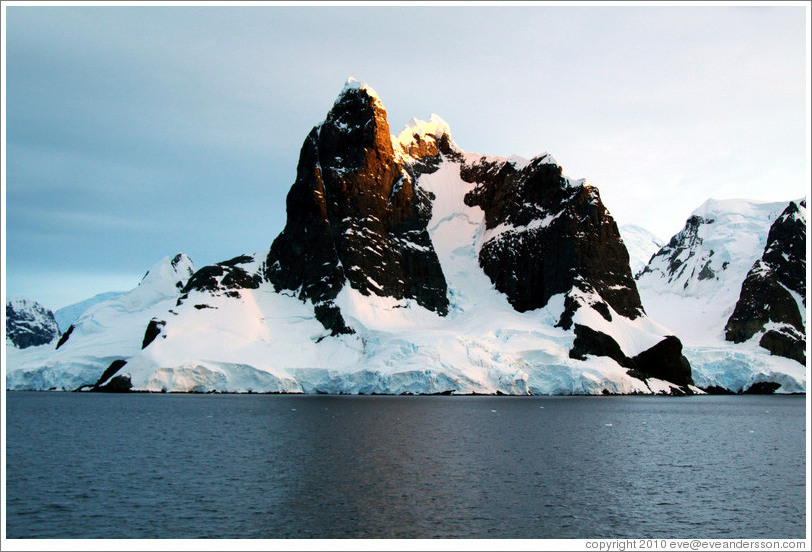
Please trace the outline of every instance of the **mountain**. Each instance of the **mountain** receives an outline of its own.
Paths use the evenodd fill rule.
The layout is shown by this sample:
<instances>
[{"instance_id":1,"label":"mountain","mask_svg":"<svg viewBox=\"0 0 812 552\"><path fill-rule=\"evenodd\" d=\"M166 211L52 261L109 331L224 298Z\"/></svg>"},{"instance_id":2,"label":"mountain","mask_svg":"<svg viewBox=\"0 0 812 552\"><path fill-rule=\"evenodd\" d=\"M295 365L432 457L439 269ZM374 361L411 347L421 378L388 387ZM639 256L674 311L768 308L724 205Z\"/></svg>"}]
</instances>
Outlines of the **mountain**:
<instances>
[{"instance_id":1,"label":"mountain","mask_svg":"<svg viewBox=\"0 0 812 552\"><path fill-rule=\"evenodd\" d=\"M76 303L67 306L54 311L54 316L61 332L65 330L85 312L91 307L99 303L114 299L124 292L105 292Z\"/></svg>"},{"instance_id":2,"label":"mountain","mask_svg":"<svg viewBox=\"0 0 812 552\"><path fill-rule=\"evenodd\" d=\"M243 255L196 271L183 286L174 305L141 326L142 350L121 351L95 383L98 388L180 391L241 391L363 393L490 393L529 394L691 392L691 373L677 337L644 314L620 234L595 185L563 176L561 168L548 153L530 160L465 153L454 143L448 125L435 115L428 121L413 120L398 136L391 135L383 103L371 87L350 79L322 123L313 128L302 145L296 178L287 197L287 223L265 255Z\"/></svg>"},{"instance_id":3,"label":"mountain","mask_svg":"<svg viewBox=\"0 0 812 552\"><path fill-rule=\"evenodd\" d=\"M636 277L647 265L653 256L663 247L664 243L661 239L645 228L631 224L619 225L619 230L630 257L630 265L632 272Z\"/></svg>"},{"instance_id":4,"label":"mountain","mask_svg":"<svg viewBox=\"0 0 812 552\"><path fill-rule=\"evenodd\" d=\"M802 364L806 363L806 340L805 336L806 320L806 201L791 202L770 227L764 252L749 271L742 285L740 297L725 327L725 339L737 343L745 342L757 336L759 345L774 354L793 359Z\"/></svg>"},{"instance_id":5,"label":"mountain","mask_svg":"<svg viewBox=\"0 0 812 552\"><path fill-rule=\"evenodd\" d=\"M58 338L60 334L58 326L52 312L33 300L19 297L9 299L6 304L6 338L15 348L22 349L44 345L52 342Z\"/></svg>"},{"instance_id":6,"label":"mountain","mask_svg":"<svg viewBox=\"0 0 812 552\"><path fill-rule=\"evenodd\" d=\"M8 389L57 389L72 390L95 382L112 362L136 353L141 348L145 331L153 317L162 316L175 305L182 289L194 271L193 263L182 253L171 258L166 257L149 270L137 287L112 299L96 304L84 312L61 336L54 347L39 347L27 354L15 354L9 361L6 384Z\"/></svg>"},{"instance_id":7,"label":"mountain","mask_svg":"<svg viewBox=\"0 0 812 552\"><path fill-rule=\"evenodd\" d=\"M348 286L365 295L375 294L399 299L413 299L419 305L444 316L448 311L447 285L427 230L431 209L429 195L414 184L422 169L411 165L403 155L396 155L384 107L377 95L356 81L349 81L322 124L312 130L302 146L296 180L287 197L288 223L272 245L266 259L265 279L272 283L275 290L296 290L298 299L312 301L318 319L334 334L350 332L334 302L343 287Z\"/></svg>"},{"instance_id":8,"label":"mountain","mask_svg":"<svg viewBox=\"0 0 812 552\"><path fill-rule=\"evenodd\" d=\"M760 202L740 199L732 200L710 199L692 213L685 225L651 260L636 280L647 313L674 331L685 343L685 355L692 365L695 384L703 388L721 388L736 392L746 390L755 385L781 386L783 392L805 391L804 366L771 353L756 342L747 342L747 332L768 323L768 316L760 318L756 313L769 311L772 297L789 295L796 313L794 317L781 317L775 333L788 333L796 342L800 325L805 325L805 314L799 313L798 303L805 294L805 208L794 202ZM780 279L790 283L796 291L782 295L776 289L782 283L765 278L757 285L757 274L781 274ZM773 293L757 300L753 297L769 288Z\"/></svg>"},{"instance_id":9,"label":"mountain","mask_svg":"<svg viewBox=\"0 0 812 552\"><path fill-rule=\"evenodd\" d=\"M676 335L646 315L629 263L629 255L616 224L591 182L567 178L554 158L546 153L530 159L466 153L454 142L448 125L435 114L427 121L413 119L398 136L391 134L384 105L373 89L350 78L324 120L309 133L302 146L295 180L287 196L287 224L264 255L242 255L192 272L191 263L181 257L159 263L160 278L146 278L135 290L92 308L79 318L52 356L8 373L8 388L90 387L105 390L349 393L495 393L518 394L694 393L691 369Z\"/></svg>"}]
</instances>

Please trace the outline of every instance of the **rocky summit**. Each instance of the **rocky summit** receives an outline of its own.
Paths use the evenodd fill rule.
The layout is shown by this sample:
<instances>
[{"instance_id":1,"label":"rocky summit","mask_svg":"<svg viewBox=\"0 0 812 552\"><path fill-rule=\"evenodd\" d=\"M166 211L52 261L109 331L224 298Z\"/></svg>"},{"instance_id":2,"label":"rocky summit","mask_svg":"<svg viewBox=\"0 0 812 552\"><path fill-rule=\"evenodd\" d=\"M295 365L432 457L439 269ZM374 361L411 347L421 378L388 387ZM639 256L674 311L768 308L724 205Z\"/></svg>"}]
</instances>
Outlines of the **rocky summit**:
<instances>
[{"instance_id":1,"label":"rocky summit","mask_svg":"<svg viewBox=\"0 0 812 552\"><path fill-rule=\"evenodd\" d=\"M333 302L343 286L348 285L362 293L414 299L422 306L442 314L448 310L447 285L426 228L430 215L430 196L415 186L413 178L395 155L384 106L372 89L350 80L341 93L323 123L313 128L302 146L295 181L287 197L287 224L273 243L267 256L265 274L276 290L298 290L298 297L314 302L318 319L335 334L351 332Z\"/></svg>"},{"instance_id":2,"label":"rocky summit","mask_svg":"<svg viewBox=\"0 0 812 552\"><path fill-rule=\"evenodd\" d=\"M796 360L803 365L806 361L806 343L804 313L806 302L806 201L791 202L770 227L764 252L749 271L742 285L740 297L725 327L725 338L736 343L744 342L759 334L759 344L771 353Z\"/></svg>"}]
</instances>

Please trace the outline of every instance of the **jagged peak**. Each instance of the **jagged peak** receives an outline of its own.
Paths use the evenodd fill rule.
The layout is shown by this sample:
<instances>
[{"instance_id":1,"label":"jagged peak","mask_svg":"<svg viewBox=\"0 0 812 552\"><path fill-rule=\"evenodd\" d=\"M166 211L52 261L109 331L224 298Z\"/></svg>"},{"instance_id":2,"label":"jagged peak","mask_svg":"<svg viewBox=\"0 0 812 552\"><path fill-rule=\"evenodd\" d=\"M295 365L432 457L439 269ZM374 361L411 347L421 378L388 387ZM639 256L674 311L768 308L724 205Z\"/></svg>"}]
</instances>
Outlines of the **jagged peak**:
<instances>
[{"instance_id":1,"label":"jagged peak","mask_svg":"<svg viewBox=\"0 0 812 552\"><path fill-rule=\"evenodd\" d=\"M436 139L440 139L445 134L451 137L450 125L438 115L432 112L428 121L415 118L413 118L405 125L403 130L399 133L395 139L400 143L408 143L414 140L414 135L423 136L432 136Z\"/></svg>"},{"instance_id":2,"label":"jagged peak","mask_svg":"<svg viewBox=\"0 0 812 552\"><path fill-rule=\"evenodd\" d=\"M449 124L438 115L432 112L428 120L413 118L408 122L397 136L391 135L392 144L400 159L405 161L439 153L442 149L449 150L462 154L463 152L452 139ZM441 142L445 145L440 147Z\"/></svg>"},{"instance_id":3,"label":"jagged peak","mask_svg":"<svg viewBox=\"0 0 812 552\"><path fill-rule=\"evenodd\" d=\"M799 220L805 224L807 219L807 211L805 198L794 200L789 202L789 206L784 212L785 215L793 217Z\"/></svg>"},{"instance_id":4,"label":"jagged peak","mask_svg":"<svg viewBox=\"0 0 812 552\"><path fill-rule=\"evenodd\" d=\"M23 296L15 296L7 298L7 305L9 305L16 309L20 309L28 307L32 307L40 305L37 301Z\"/></svg>"},{"instance_id":5,"label":"jagged peak","mask_svg":"<svg viewBox=\"0 0 812 552\"><path fill-rule=\"evenodd\" d=\"M319 134L327 129L341 133L349 133L363 128L371 121L376 122L375 127L384 131L385 135L389 137L389 130L386 110L377 93L368 85L350 76L346 82L323 121L317 125L314 130Z\"/></svg>"},{"instance_id":6,"label":"jagged peak","mask_svg":"<svg viewBox=\"0 0 812 552\"><path fill-rule=\"evenodd\" d=\"M369 97L374 100L376 107L384 109L383 103L375 90L365 82L360 81L351 76L350 75L345 83L334 104L334 106L340 102L345 95L353 93L364 92Z\"/></svg>"},{"instance_id":7,"label":"jagged peak","mask_svg":"<svg viewBox=\"0 0 812 552\"><path fill-rule=\"evenodd\" d=\"M538 165L547 164L558 165L557 161L549 152L544 152L529 159L516 154L512 154L507 158L507 162L513 165L517 170L521 170L532 164L540 164Z\"/></svg>"}]
</instances>

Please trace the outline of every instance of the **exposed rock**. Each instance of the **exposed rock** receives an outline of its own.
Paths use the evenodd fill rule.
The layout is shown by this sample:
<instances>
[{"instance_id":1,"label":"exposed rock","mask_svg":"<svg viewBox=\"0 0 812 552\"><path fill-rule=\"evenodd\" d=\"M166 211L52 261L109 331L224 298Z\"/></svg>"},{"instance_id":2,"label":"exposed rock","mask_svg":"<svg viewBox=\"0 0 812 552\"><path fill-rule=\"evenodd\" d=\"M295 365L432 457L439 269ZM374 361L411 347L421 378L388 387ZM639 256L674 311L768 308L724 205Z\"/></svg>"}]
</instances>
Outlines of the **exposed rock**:
<instances>
[{"instance_id":1,"label":"exposed rock","mask_svg":"<svg viewBox=\"0 0 812 552\"><path fill-rule=\"evenodd\" d=\"M129 392L132 388L132 383L130 377L120 375L112 378L107 384L93 388L91 391L114 393L122 393Z\"/></svg>"},{"instance_id":2,"label":"exposed rock","mask_svg":"<svg viewBox=\"0 0 812 552\"><path fill-rule=\"evenodd\" d=\"M324 327L329 330L333 336L341 334L350 334L355 333L353 329L346 324L340 310L335 304L329 303L321 303L314 306L315 316Z\"/></svg>"},{"instance_id":3,"label":"exposed rock","mask_svg":"<svg viewBox=\"0 0 812 552\"><path fill-rule=\"evenodd\" d=\"M629 369L629 374L643 380L650 378L662 379L680 385L692 384L691 370L689 362L682 354L682 343L674 336L668 336L654 346L631 358L625 355L616 341L610 336L580 324L575 324L574 332L576 336L569 357L584 360L586 355L605 356L613 359L621 365Z\"/></svg>"},{"instance_id":4,"label":"exposed rock","mask_svg":"<svg viewBox=\"0 0 812 552\"><path fill-rule=\"evenodd\" d=\"M118 372L121 368L127 364L127 361L123 359L117 359L110 364L105 370L101 376L93 386L93 390L98 390L103 389L103 384Z\"/></svg>"},{"instance_id":5,"label":"exposed rock","mask_svg":"<svg viewBox=\"0 0 812 552\"><path fill-rule=\"evenodd\" d=\"M625 355L618 344L612 337L583 325L579 324L575 324L574 331L576 337L574 341L573 346L569 353L569 357L581 360L586 360L586 355L605 356L612 358L622 366L629 368L635 368L634 362Z\"/></svg>"},{"instance_id":6,"label":"exposed rock","mask_svg":"<svg viewBox=\"0 0 812 552\"><path fill-rule=\"evenodd\" d=\"M448 311L447 285L426 228L430 215L430 199L425 192L415 188L413 178L395 155L383 106L371 88L349 85L341 94L323 123L310 132L301 150L296 180L287 197L287 222L283 231L273 243L267 257L265 276L277 290L298 290L299 299L330 305L346 282L361 293L413 299L423 306L444 315ZM348 326L331 315L331 331L345 331Z\"/></svg>"},{"instance_id":7,"label":"exposed rock","mask_svg":"<svg viewBox=\"0 0 812 552\"><path fill-rule=\"evenodd\" d=\"M150 320L150 321L145 332L144 337L142 341L142 349L146 348L156 338L162 333L162 328L166 325L166 321L154 318Z\"/></svg>"},{"instance_id":8,"label":"exposed rock","mask_svg":"<svg viewBox=\"0 0 812 552\"><path fill-rule=\"evenodd\" d=\"M59 329L52 312L36 302L21 298L15 298L7 301L6 308L6 338L19 349L42 345L50 343L59 337Z\"/></svg>"},{"instance_id":9,"label":"exposed rock","mask_svg":"<svg viewBox=\"0 0 812 552\"><path fill-rule=\"evenodd\" d=\"M66 343L74 330L75 326L71 324L66 331L59 339L55 348L58 349Z\"/></svg>"},{"instance_id":10,"label":"exposed rock","mask_svg":"<svg viewBox=\"0 0 812 552\"><path fill-rule=\"evenodd\" d=\"M464 198L467 205L481 207L485 213L486 227L491 233L479 254L480 265L499 291L504 292L515 309L522 312L544 307L552 296L576 288L586 292L596 292L618 313L633 320L644 313L629 264L629 257L615 222L601 201L597 189L583 181L571 181L563 177L561 167L542 155L521 169L506 161L490 161L484 157L472 164L466 164L461 171L462 179L478 185Z\"/></svg>"},{"instance_id":11,"label":"exposed rock","mask_svg":"<svg viewBox=\"0 0 812 552\"><path fill-rule=\"evenodd\" d=\"M241 289L257 289L262 281L260 274L252 273L243 266L254 262L254 257L242 255L232 259L208 266L203 267L194 273L182 289L183 294L180 302L187 297L190 291L206 291L215 295Z\"/></svg>"},{"instance_id":12,"label":"exposed rock","mask_svg":"<svg viewBox=\"0 0 812 552\"><path fill-rule=\"evenodd\" d=\"M805 335L799 332L794 328L790 326L784 326L778 329L771 329L765 332L759 341L760 346L770 351L772 354L792 359L802 364L806 364L806 344Z\"/></svg>"},{"instance_id":13,"label":"exposed rock","mask_svg":"<svg viewBox=\"0 0 812 552\"><path fill-rule=\"evenodd\" d=\"M663 379L678 385L687 385L693 383L690 364L682 353L682 344L676 336L667 336L654 346L638 354L632 359L636 370L648 377Z\"/></svg>"},{"instance_id":14,"label":"exposed rock","mask_svg":"<svg viewBox=\"0 0 812 552\"><path fill-rule=\"evenodd\" d=\"M725 338L735 343L747 341L760 332L765 332L760 339L759 344L774 354L793 359L805 365L806 346L804 321L801 310L805 304L806 288L806 237L805 200L799 204L792 201L771 226L762 258L756 261L743 282L739 299L725 327Z\"/></svg>"},{"instance_id":15,"label":"exposed rock","mask_svg":"<svg viewBox=\"0 0 812 552\"><path fill-rule=\"evenodd\" d=\"M753 384L742 392L744 394L773 394L777 389L781 387L781 384L775 382L771 382L758 382Z\"/></svg>"}]
</instances>

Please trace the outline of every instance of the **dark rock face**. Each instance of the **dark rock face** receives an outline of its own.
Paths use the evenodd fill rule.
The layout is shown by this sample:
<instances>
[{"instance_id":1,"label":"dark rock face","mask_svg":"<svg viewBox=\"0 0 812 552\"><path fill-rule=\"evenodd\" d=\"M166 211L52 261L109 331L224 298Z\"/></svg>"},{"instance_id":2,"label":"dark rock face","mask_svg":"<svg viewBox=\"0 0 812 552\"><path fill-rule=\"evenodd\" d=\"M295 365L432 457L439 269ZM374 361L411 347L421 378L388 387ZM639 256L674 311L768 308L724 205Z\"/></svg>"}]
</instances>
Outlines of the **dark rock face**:
<instances>
[{"instance_id":1,"label":"dark rock face","mask_svg":"<svg viewBox=\"0 0 812 552\"><path fill-rule=\"evenodd\" d=\"M182 288L182 293L178 300L177 305L181 305L191 291L204 291L214 295L222 294L232 297L239 297L239 289L257 289L262 281L261 275L246 269L244 265L254 262L254 258L247 255L242 255L232 259L208 266L203 267L193 274Z\"/></svg>"},{"instance_id":2,"label":"dark rock face","mask_svg":"<svg viewBox=\"0 0 812 552\"><path fill-rule=\"evenodd\" d=\"M142 342L142 349L146 348L150 344L162 333L162 328L166 325L166 321L161 320L154 318L150 320L150 321L145 332Z\"/></svg>"},{"instance_id":3,"label":"dark rock face","mask_svg":"<svg viewBox=\"0 0 812 552\"><path fill-rule=\"evenodd\" d=\"M413 299L420 305L445 315L448 309L447 285L426 228L430 215L430 197L414 185L414 179L396 158L384 109L379 100L364 88L347 88L339 97L325 121L310 132L301 150L296 179L287 197L287 224L273 243L266 260L265 277L278 290L296 290L300 299L329 307L346 282L361 293ZM333 333L345 333L348 329L339 312L323 309L322 322L326 321Z\"/></svg>"},{"instance_id":4,"label":"dark rock face","mask_svg":"<svg viewBox=\"0 0 812 552\"><path fill-rule=\"evenodd\" d=\"M573 325L573 317L580 307L590 307L610 323L613 318L609 306L619 315L633 320L645 313L630 269L629 256L614 220L600 199L597 189L581 181L573 182L563 177L561 167L540 156L521 169L508 161L493 162L483 158L472 164L463 165L461 172L462 179L477 186L465 196L466 205L482 207L485 215L486 228L494 233L480 249L479 263L499 291L505 294L513 307L522 312L544 307L552 296L565 292L564 310L557 325L569 330ZM579 324L574 325L575 339L569 357L583 360L587 355L608 356L642 379L653 377L681 385L692 384L690 364L682 354L682 344L675 336L668 336L656 345L632 358L627 357L613 337Z\"/></svg>"},{"instance_id":5,"label":"dark rock face","mask_svg":"<svg viewBox=\"0 0 812 552\"><path fill-rule=\"evenodd\" d=\"M667 336L654 346L640 353L633 358L635 369L646 377L652 377L666 380L679 385L687 385L693 383L690 364L682 353L682 344L676 336Z\"/></svg>"},{"instance_id":6,"label":"dark rock face","mask_svg":"<svg viewBox=\"0 0 812 552\"><path fill-rule=\"evenodd\" d=\"M747 341L771 323L773 327L767 330L760 340L760 345L774 354L793 359L805 365L806 344L805 329L798 303L790 291L800 296L804 305L806 292L806 232L805 219L797 203L791 202L770 228L764 253L748 273L742 285L740 296L732 314L728 320L725 330L726 340L738 343ZM805 208L805 200L800 204Z\"/></svg>"},{"instance_id":7,"label":"dark rock face","mask_svg":"<svg viewBox=\"0 0 812 552\"><path fill-rule=\"evenodd\" d=\"M126 365L127 361L123 359L117 359L112 362L93 386L89 390L93 392L124 393L131 391L132 383L130 377L125 375L115 375L118 371Z\"/></svg>"},{"instance_id":8,"label":"dark rock face","mask_svg":"<svg viewBox=\"0 0 812 552\"><path fill-rule=\"evenodd\" d=\"M581 360L585 359L586 355L605 356L612 358L622 366L629 369L629 374L640 379L655 378L665 380L680 385L688 385L693 383L690 365L686 358L682 355L682 343L674 336L668 336L654 346L631 358L625 355L616 341L610 336L580 324L575 324L574 330L576 337L573 344L573 348L570 352L570 357Z\"/></svg>"},{"instance_id":9,"label":"dark rock face","mask_svg":"<svg viewBox=\"0 0 812 552\"><path fill-rule=\"evenodd\" d=\"M6 308L6 336L16 347L21 349L50 343L60 335L56 321L52 312L36 302L23 299L15 299L7 301Z\"/></svg>"},{"instance_id":10,"label":"dark rock face","mask_svg":"<svg viewBox=\"0 0 812 552\"><path fill-rule=\"evenodd\" d=\"M806 344L805 335L799 332L790 326L785 326L778 329L773 329L766 331L759 341L760 346L770 351L772 354L792 359L802 364L806 364L805 350Z\"/></svg>"},{"instance_id":11,"label":"dark rock face","mask_svg":"<svg viewBox=\"0 0 812 552\"><path fill-rule=\"evenodd\" d=\"M622 366L629 368L634 368L634 363L622 351L619 345L612 337L583 325L579 324L575 324L574 331L576 337L573 343L573 347L569 354L570 358L574 358L580 360L586 360L586 355L605 356L612 358Z\"/></svg>"},{"instance_id":12,"label":"dark rock face","mask_svg":"<svg viewBox=\"0 0 812 552\"><path fill-rule=\"evenodd\" d=\"M74 330L75 326L71 324L66 331L59 339L55 348L58 349L66 343Z\"/></svg>"},{"instance_id":13,"label":"dark rock face","mask_svg":"<svg viewBox=\"0 0 812 552\"><path fill-rule=\"evenodd\" d=\"M92 391L114 393L124 393L129 392L132 388L132 384L131 379L127 376L120 376L122 375L113 377L107 384L100 386L94 387L90 390Z\"/></svg>"},{"instance_id":14,"label":"dark rock face","mask_svg":"<svg viewBox=\"0 0 812 552\"><path fill-rule=\"evenodd\" d=\"M570 182L562 176L561 167L542 157L534 159L529 165L519 170L509 161L492 162L483 158L472 164L463 166L461 173L463 180L477 185L465 198L466 204L483 208L487 228L496 234L485 242L479 254L480 265L499 291L505 294L514 308L522 312L544 307L552 296L576 288L588 293L595 292L621 315L633 319L644 313L629 264L629 256L615 222L601 201L596 188L582 182ZM605 317L609 315L608 309L602 308Z\"/></svg>"},{"instance_id":15,"label":"dark rock face","mask_svg":"<svg viewBox=\"0 0 812 552\"><path fill-rule=\"evenodd\" d=\"M772 382L759 382L755 383L742 392L744 394L773 394L777 389L781 387L780 383Z\"/></svg>"},{"instance_id":16,"label":"dark rock face","mask_svg":"<svg viewBox=\"0 0 812 552\"><path fill-rule=\"evenodd\" d=\"M127 364L127 360L119 359L112 362L104 372L97 382L96 381L96 386L99 386L115 374L124 366Z\"/></svg>"}]
</instances>

